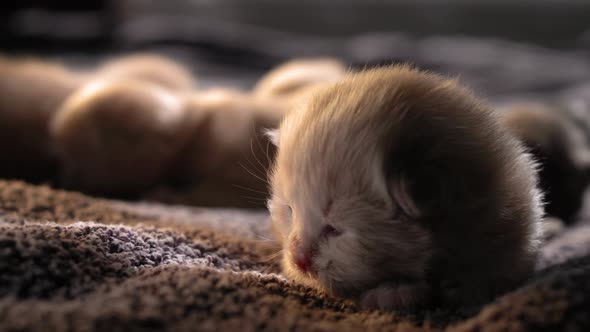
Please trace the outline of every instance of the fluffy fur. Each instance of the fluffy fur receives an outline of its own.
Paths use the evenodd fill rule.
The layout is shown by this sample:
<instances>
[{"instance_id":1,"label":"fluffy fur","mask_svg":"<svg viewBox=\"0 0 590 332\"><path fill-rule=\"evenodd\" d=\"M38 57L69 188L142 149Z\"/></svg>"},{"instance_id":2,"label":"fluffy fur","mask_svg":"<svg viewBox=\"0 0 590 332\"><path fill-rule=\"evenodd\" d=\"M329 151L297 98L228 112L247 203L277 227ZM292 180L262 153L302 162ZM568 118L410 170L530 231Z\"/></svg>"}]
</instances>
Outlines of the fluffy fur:
<instances>
[{"instance_id":1,"label":"fluffy fur","mask_svg":"<svg viewBox=\"0 0 590 332\"><path fill-rule=\"evenodd\" d=\"M272 100L259 100L246 93L235 90L217 88L194 93L184 97L185 111L194 118L199 118L194 123L189 139L175 161L172 172L177 183L199 185L189 193L191 198L205 205L262 206L267 193L265 175L275 148L261 132L262 128L275 127L283 116L287 109L287 104Z\"/></svg>"},{"instance_id":2,"label":"fluffy fur","mask_svg":"<svg viewBox=\"0 0 590 332\"><path fill-rule=\"evenodd\" d=\"M93 193L125 193L138 191L161 181L169 166L170 161L187 140L192 121L184 110L180 100L155 84L127 79L114 81L104 80L96 80L79 89L68 97L51 121L50 128L56 151L62 164L62 184Z\"/></svg>"},{"instance_id":3,"label":"fluffy fur","mask_svg":"<svg viewBox=\"0 0 590 332\"><path fill-rule=\"evenodd\" d=\"M316 89L326 84L334 82L342 78L347 72L345 65L339 60L331 58L312 58L310 59L299 59L289 61L275 68L262 77L257 83L252 92L255 98L269 100L267 99L277 100L294 105L305 99Z\"/></svg>"},{"instance_id":4,"label":"fluffy fur","mask_svg":"<svg viewBox=\"0 0 590 332\"><path fill-rule=\"evenodd\" d=\"M278 135L278 152L271 176L272 197L269 204L275 234L284 246L283 266L285 274L292 279L321 288L334 295L359 299L366 305L389 309L423 304L431 300L460 305L480 303L522 282L532 272L539 241L539 222L543 212L534 163L519 142L500 124L497 115L456 82L401 66L370 70L350 75L340 82L319 90L300 108L290 113L281 124ZM313 251L313 273L302 273L293 263L293 249ZM321 235L328 225L335 229L338 235L328 237Z\"/></svg>"},{"instance_id":5,"label":"fluffy fur","mask_svg":"<svg viewBox=\"0 0 590 332\"><path fill-rule=\"evenodd\" d=\"M147 110L145 115L139 115L143 109L150 107L134 98L144 95L146 101L160 100L152 106L161 107L161 98L150 96L154 89L161 87L176 91L185 91L194 87L194 80L189 70L171 60L158 55L136 54L115 59L106 63L98 69L85 72L72 70L59 64L32 58L16 58L0 57L0 141L7 142L0 148L0 152L11 156L11 162L0 165L0 174L9 178L22 178L32 181L52 179L57 167L62 161L66 166L65 174L73 174L74 167L85 172L105 165L98 157L103 157L105 146L97 147L107 141L94 137L91 143L89 135L98 135L104 128L79 127L80 141L89 144L88 149L84 149L71 134L76 124L81 124L80 114L97 112L92 103L103 103L98 108L109 108L105 101L110 98L117 107L131 107L129 118L140 117L147 119L154 114ZM98 189L103 178L99 173L92 181L93 176L85 174L80 176L86 182L76 187L80 189ZM119 178L112 169L101 172L111 173L113 180L104 182L105 188L111 188L108 183L119 185ZM114 126L134 128L147 123L142 121L126 126L121 125L121 119L113 118ZM144 92L138 92L136 81L150 83ZM52 135L49 127L57 113L61 114ZM104 88L107 90L93 94L88 93L88 87L100 87L98 91ZM79 161L85 165L73 167L78 161L73 155L87 155ZM152 122L145 132L146 137L157 126ZM108 126L104 117L98 126ZM87 152L73 152L71 148L76 145L79 151ZM69 137L72 141L66 143L62 137ZM96 155L89 156L98 149L102 151ZM117 88L110 89L116 82L120 82ZM159 112L165 112L169 106L165 106ZM70 114L76 114L72 119L67 119ZM52 144L53 137L57 138L56 144ZM121 87L129 82L131 87ZM128 159L134 157L128 152ZM130 182L130 178L121 182ZM67 176L72 180L77 177ZM60 161L61 156L67 159ZM125 91L133 91L127 95ZM103 140L100 144L95 140ZM78 110L72 111L72 106ZM133 113L139 108L139 113ZM123 112L120 108L116 112ZM58 149L56 155L54 147ZM149 138L145 142L151 142Z\"/></svg>"},{"instance_id":6,"label":"fluffy fur","mask_svg":"<svg viewBox=\"0 0 590 332\"><path fill-rule=\"evenodd\" d=\"M4 162L0 164L0 174L6 178L22 178L32 181L39 181L49 178L55 169L55 162L50 149L49 138L48 122L64 99L77 88L82 81L80 76L57 63L42 62L32 58L16 58L0 57L0 143L0 153L10 156L10 162Z\"/></svg>"},{"instance_id":7,"label":"fluffy fur","mask_svg":"<svg viewBox=\"0 0 590 332\"><path fill-rule=\"evenodd\" d=\"M585 191L590 181L590 148L581 129L558 108L535 102L518 102L502 108L502 123L508 127L529 149L540 163L540 176L541 184L547 203L546 210L548 214L569 223L573 222L581 207Z\"/></svg>"},{"instance_id":8,"label":"fluffy fur","mask_svg":"<svg viewBox=\"0 0 590 332\"><path fill-rule=\"evenodd\" d=\"M196 82L190 70L179 63L162 56L153 54L140 54L142 53L120 57L109 61L104 64L97 70L96 74L106 79L112 80L131 79L144 81L153 83L167 89L179 91L190 91L195 88Z\"/></svg>"}]
</instances>

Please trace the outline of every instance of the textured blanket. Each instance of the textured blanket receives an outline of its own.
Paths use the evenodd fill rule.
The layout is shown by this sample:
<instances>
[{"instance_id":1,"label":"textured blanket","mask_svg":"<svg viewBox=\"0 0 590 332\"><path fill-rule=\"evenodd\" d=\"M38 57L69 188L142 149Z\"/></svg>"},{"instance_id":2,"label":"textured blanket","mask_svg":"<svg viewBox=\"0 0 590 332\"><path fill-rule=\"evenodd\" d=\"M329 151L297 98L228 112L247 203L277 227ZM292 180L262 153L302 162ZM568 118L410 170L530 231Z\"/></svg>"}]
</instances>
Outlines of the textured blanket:
<instances>
[{"instance_id":1,"label":"textured blanket","mask_svg":"<svg viewBox=\"0 0 590 332\"><path fill-rule=\"evenodd\" d=\"M0 181L0 331L249 331L260 330L353 331L519 331L532 330L555 331L587 331L590 323L590 224L581 222L546 244L539 260L538 272L528 283L479 309L451 311L441 308L416 313L363 311L350 302L332 298L315 290L288 281L279 274L278 261L270 236L267 213L168 206L151 203L129 203L91 198L80 194L53 190L43 186L34 186L12 181Z\"/></svg>"}]
</instances>

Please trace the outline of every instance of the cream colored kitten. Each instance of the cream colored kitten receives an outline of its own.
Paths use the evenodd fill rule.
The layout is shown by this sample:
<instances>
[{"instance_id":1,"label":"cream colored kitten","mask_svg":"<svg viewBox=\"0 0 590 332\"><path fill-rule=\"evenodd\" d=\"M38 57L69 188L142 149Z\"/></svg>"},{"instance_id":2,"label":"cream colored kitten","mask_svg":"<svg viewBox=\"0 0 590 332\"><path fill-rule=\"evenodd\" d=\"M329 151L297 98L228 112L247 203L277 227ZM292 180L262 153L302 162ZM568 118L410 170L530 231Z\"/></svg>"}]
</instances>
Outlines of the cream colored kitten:
<instances>
[{"instance_id":1,"label":"cream colored kitten","mask_svg":"<svg viewBox=\"0 0 590 332\"><path fill-rule=\"evenodd\" d=\"M93 193L104 194L124 194L133 193L160 183L165 176L175 156L188 140L195 120L185 111L183 102L168 91L153 83L131 79L105 80L97 79L87 84L68 97L52 119L50 125L51 136L61 164L61 183L66 186Z\"/></svg>"},{"instance_id":2,"label":"cream colored kitten","mask_svg":"<svg viewBox=\"0 0 590 332\"><path fill-rule=\"evenodd\" d=\"M118 57L109 61L104 64L96 70L95 76L99 76L104 79L113 80L125 80L131 79L153 83L170 90L177 91L190 91L194 89L196 85L196 81L189 68L171 59L160 55L147 53L139 53Z\"/></svg>"},{"instance_id":3,"label":"cream colored kitten","mask_svg":"<svg viewBox=\"0 0 590 332\"><path fill-rule=\"evenodd\" d=\"M389 309L409 308L433 302L446 305L479 304L519 284L531 274L539 244L539 222L543 214L535 164L520 144L499 122L496 114L456 82L400 65L351 74L340 82L319 90L300 108L288 114L277 132L270 135L279 147L271 176L272 197L269 203L275 234L284 246L283 266L285 274L290 278L324 290L336 296L357 299L366 307Z\"/></svg>"}]
</instances>

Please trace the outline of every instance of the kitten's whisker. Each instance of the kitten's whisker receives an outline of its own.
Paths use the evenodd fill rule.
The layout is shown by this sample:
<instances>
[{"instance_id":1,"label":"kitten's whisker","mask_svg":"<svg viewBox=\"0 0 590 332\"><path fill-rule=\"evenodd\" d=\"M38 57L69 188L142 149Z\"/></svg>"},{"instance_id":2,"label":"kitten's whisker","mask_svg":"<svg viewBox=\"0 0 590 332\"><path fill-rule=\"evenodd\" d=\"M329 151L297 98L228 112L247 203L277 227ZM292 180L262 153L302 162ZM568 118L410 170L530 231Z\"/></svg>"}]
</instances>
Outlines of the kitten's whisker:
<instances>
[{"instance_id":1,"label":"kitten's whisker","mask_svg":"<svg viewBox=\"0 0 590 332\"><path fill-rule=\"evenodd\" d=\"M254 173L249 169L241 163L238 164L251 175L267 184L268 185L270 185L267 180L259 176Z\"/></svg>"},{"instance_id":2,"label":"kitten's whisker","mask_svg":"<svg viewBox=\"0 0 590 332\"><path fill-rule=\"evenodd\" d=\"M267 138L266 142L267 140L266 151L261 145L259 137L260 137L260 133L255 131L255 137L257 144L260 149L261 152L265 155L267 163L268 166L264 168L268 170L268 168L272 163L272 162L269 156L268 150L269 146L269 142Z\"/></svg>"},{"instance_id":3,"label":"kitten's whisker","mask_svg":"<svg viewBox=\"0 0 590 332\"><path fill-rule=\"evenodd\" d=\"M273 254L272 254L260 261L258 262L265 262L272 261L272 260L277 258L281 256L284 250L281 250L277 252Z\"/></svg>"},{"instance_id":4,"label":"kitten's whisker","mask_svg":"<svg viewBox=\"0 0 590 332\"><path fill-rule=\"evenodd\" d=\"M245 155L245 160L252 166L254 170L258 172L262 175L266 176L266 172L265 171L261 171L250 159L249 156Z\"/></svg>"},{"instance_id":5,"label":"kitten's whisker","mask_svg":"<svg viewBox=\"0 0 590 332\"><path fill-rule=\"evenodd\" d=\"M259 202L267 203L267 199L258 197L246 196L242 196L240 197L252 200Z\"/></svg>"},{"instance_id":6,"label":"kitten's whisker","mask_svg":"<svg viewBox=\"0 0 590 332\"><path fill-rule=\"evenodd\" d=\"M241 156L242 154L243 159L247 161L253 169L253 170L247 169L252 173L254 173L254 171L256 171L255 173L260 173L260 175L266 176L266 171L262 171L251 161L250 157L245 151L241 151ZM251 138L250 145L251 151L251 155L254 155L254 153L252 149L252 140Z\"/></svg>"},{"instance_id":7,"label":"kitten's whisker","mask_svg":"<svg viewBox=\"0 0 590 332\"><path fill-rule=\"evenodd\" d=\"M254 139L251 139L250 142L250 147L252 155L255 160L262 168L264 174L266 174L267 165L266 167L258 158L255 152L254 153L253 142Z\"/></svg>"},{"instance_id":8,"label":"kitten's whisker","mask_svg":"<svg viewBox=\"0 0 590 332\"><path fill-rule=\"evenodd\" d=\"M272 166L272 159L270 158L269 151L270 142L267 138L267 141L265 153L267 159L269 164L269 168L271 164Z\"/></svg>"},{"instance_id":9,"label":"kitten's whisker","mask_svg":"<svg viewBox=\"0 0 590 332\"><path fill-rule=\"evenodd\" d=\"M255 236L265 240L272 241L276 242L276 240L265 237L259 234L255 234Z\"/></svg>"},{"instance_id":10,"label":"kitten's whisker","mask_svg":"<svg viewBox=\"0 0 590 332\"><path fill-rule=\"evenodd\" d=\"M232 185L241 189L247 190L253 192L262 194L267 195L268 195L268 192L267 192L256 190L250 188L244 187L236 184Z\"/></svg>"},{"instance_id":11,"label":"kitten's whisker","mask_svg":"<svg viewBox=\"0 0 590 332\"><path fill-rule=\"evenodd\" d=\"M252 242L261 243L275 243L278 241L272 240L251 240Z\"/></svg>"},{"instance_id":12,"label":"kitten's whisker","mask_svg":"<svg viewBox=\"0 0 590 332\"><path fill-rule=\"evenodd\" d=\"M254 237L261 239L259 240L252 240L250 241L257 242L273 242L277 243L278 241L274 239L263 236L261 234L253 232L250 232L248 233Z\"/></svg>"}]
</instances>

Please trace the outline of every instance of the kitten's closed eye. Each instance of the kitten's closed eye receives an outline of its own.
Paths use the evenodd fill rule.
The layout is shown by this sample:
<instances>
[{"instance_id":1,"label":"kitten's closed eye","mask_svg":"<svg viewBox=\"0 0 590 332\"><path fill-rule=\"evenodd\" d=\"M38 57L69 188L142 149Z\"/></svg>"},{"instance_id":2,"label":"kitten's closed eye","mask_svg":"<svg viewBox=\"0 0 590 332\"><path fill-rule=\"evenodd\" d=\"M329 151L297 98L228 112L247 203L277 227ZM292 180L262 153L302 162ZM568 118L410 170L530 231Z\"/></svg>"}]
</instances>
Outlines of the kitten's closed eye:
<instances>
[{"instance_id":1,"label":"kitten's closed eye","mask_svg":"<svg viewBox=\"0 0 590 332\"><path fill-rule=\"evenodd\" d=\"M275 200L268 200L267 206L272 218L279 221L281 228L285 230L289 228L290 224L292 223L293 213L292 208L287 204L281 201Z\"/></svg>"}]
</instances>

